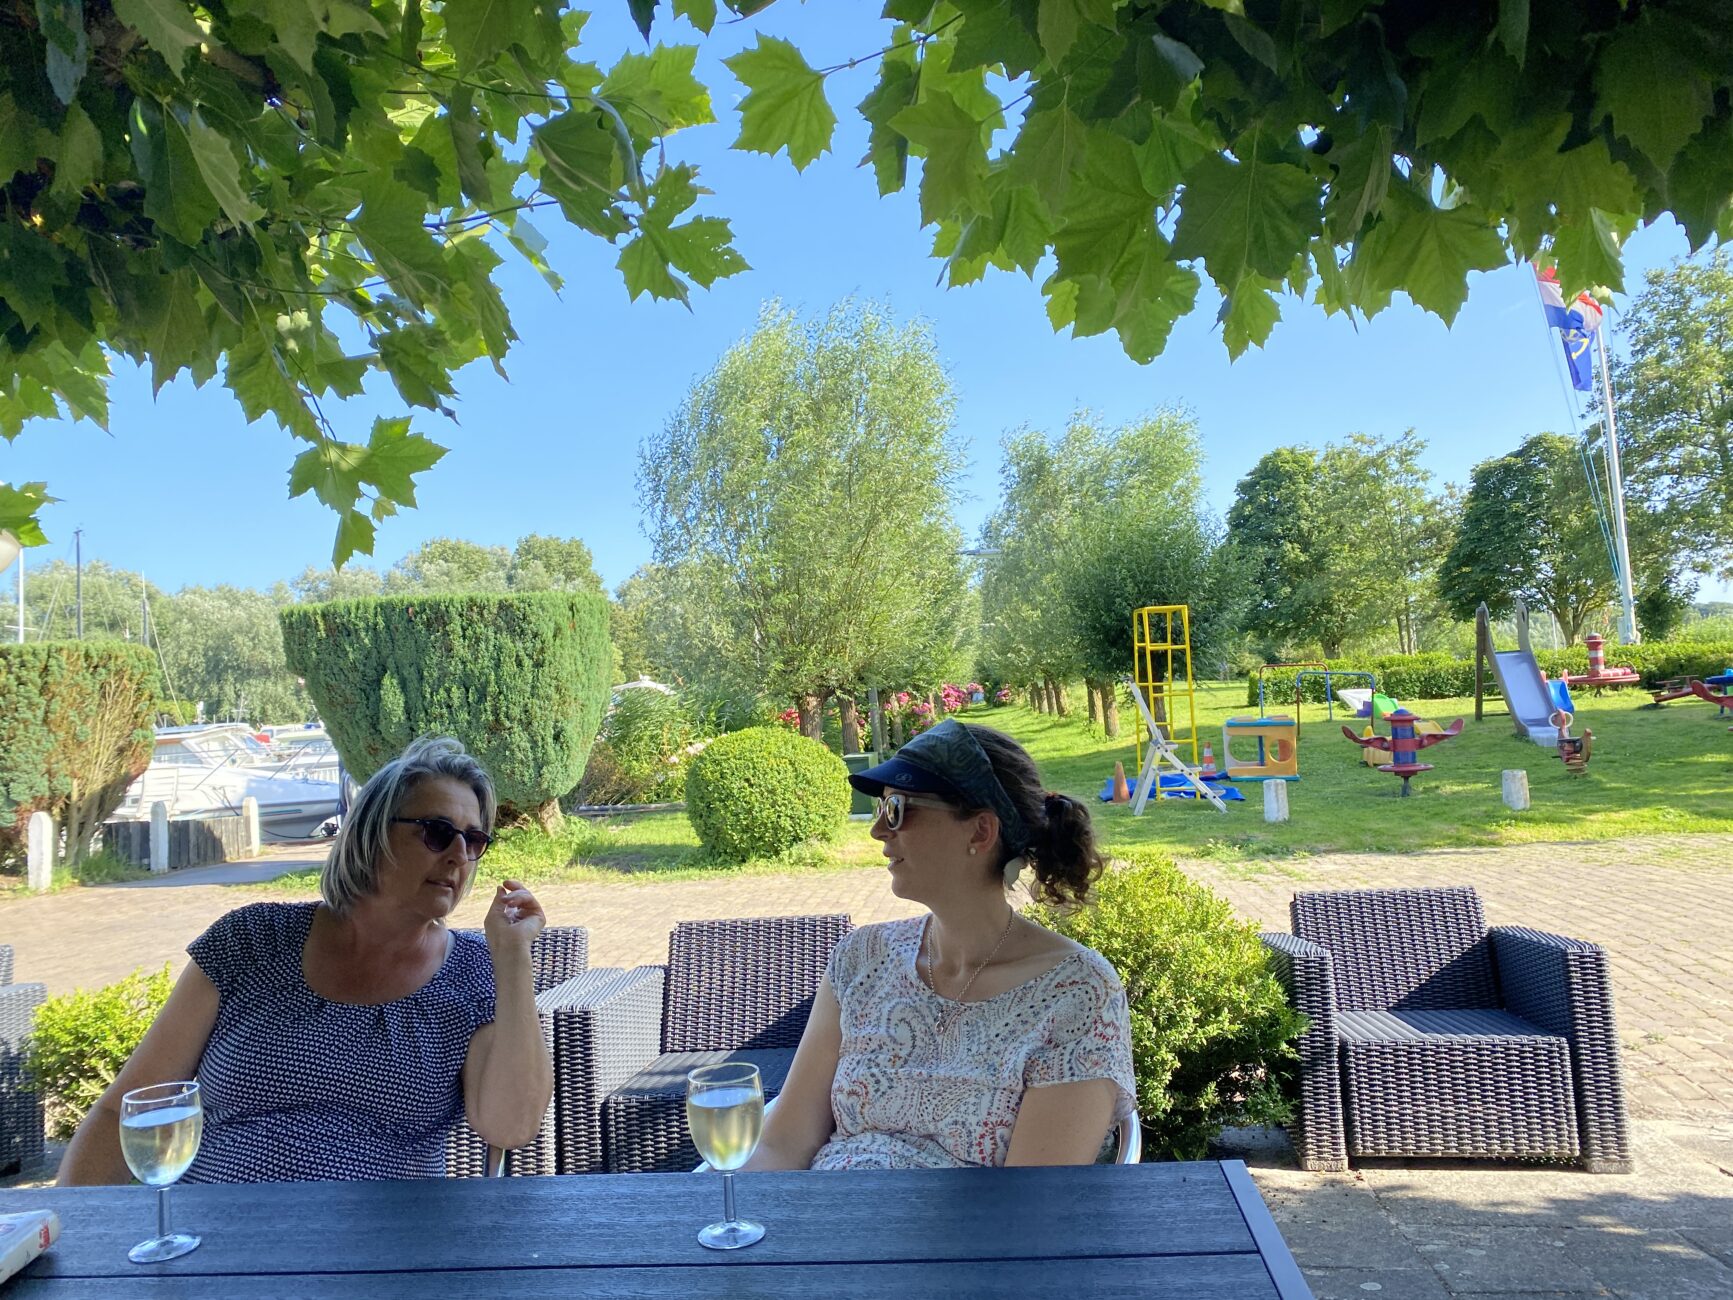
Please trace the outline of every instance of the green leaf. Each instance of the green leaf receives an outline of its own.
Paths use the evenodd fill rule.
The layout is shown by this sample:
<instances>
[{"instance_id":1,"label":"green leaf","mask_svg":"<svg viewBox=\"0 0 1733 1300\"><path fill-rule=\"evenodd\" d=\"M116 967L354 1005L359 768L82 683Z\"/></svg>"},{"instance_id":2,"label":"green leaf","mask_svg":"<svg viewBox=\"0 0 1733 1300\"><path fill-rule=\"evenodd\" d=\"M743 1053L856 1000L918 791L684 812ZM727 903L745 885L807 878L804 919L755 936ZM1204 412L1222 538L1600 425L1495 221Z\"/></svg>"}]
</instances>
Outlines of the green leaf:
<instances>
[{"instance_id":1,"label":"green leaf","mask_svg":"<svg viewBox=\"0 0 1733 1300\"><path fill-rule=\"evenodd\" d=\"M798 172L829 150L836 119L825 98L822 74L812 69L791 42L761 34L757 46L723 61L749 91L739 106L742 127L733 147L773 155L784 149Z\"/></svg>"},{"instance_id":2,"label":"green leaf","mask_svg":"<svg viewBox=\"0 0 1733 1300\"><path fill-rule=\"evenodd\" d=\"M410 433L410 419L377 417L374 422L365 457L360 467L362 479L376 490L380 498L403 508L414 508L416 504L414 475L430 469L445 455L447 450L422 435Z\"/></svg>"},{"instance_id":3,"label":"green leaf","mask_svg":"<svg viewBox=\"0 0 1733 1300\"><path fill-rule=\"evenodd\" d=\"M193 271L183 269L164 277L167 286L160 311L146 336L146 343L151 360L153 397L183 369L193 364L204 353L204 345L210 337L198 296L199 282Z\"/></svg>"},{"instance_id":4,"label":"green leaf","mask_svg":"<svg viewBox=\"0 0 1733 1300\"><path fill-rule=\"evenodd\" d=\"M333 567L339 568L356 554L372 555L376 533L374 522L367 516L354 508L341 512L332 554Z\"/></svg>"},{"instance_id":5,"label":"green leaf","mask_svg":"<svg viewBox=\"0 0 1733 1300\"><path fill-rule=\"evenodd\" d=\"M150 154L151 166L147 178L144 208L145 214L187 246L200 244L205 231L222 210L206 183L186 129L172 112L159 114L154 125L138 111L139 101L135 101L134 130L145 129L154 135Z\"/></svg>"},{"instance_id":6,"label":"green leaf","mask_svg":"<svg viewBox=\"0 0 1733 1300\"><path fill-rule=\"evenodd\" d=\"M446 118L452 139L454 163L462 192L484 209L493 203L493 192L482 151L482 125L473 104L473 94L468 86L454 86L449 97Z\"/></svg>"},{"instance_id":7,"label":"green leaf","mask_svg":"<svg viewBox=\"0 0 1733 1300\"><path fill-rule=\"evenodd\" d=\"M1668 183L1668 193L1675 214L1686 231L1693 254L1715 234L1718 224L1733 214L1733 121L1718 119L1710 124L1687 144L1676 159ZM1630 211L1628 206L1614 211Z\"/></svg>"},{"instance_id":8,"label":"green leaf","mask_svg":"<svg viewBox=\"0 0 1733 1300\"><path fill-rule=\"evenodd\" d=\"M1043 285L1043 292L1046 297L1046 312L1052 328L1056 331L1074 324L1079 288L1077 281L1063 278L1056 271Z\"/></svg>"},{"instance_id":9,"label":"green leaf","mask_svg":"<svg viewBox=\"0 0 1733 1300\"><path fill-rule=\"evenodd\" d=\"M516 42L528 40L536 29L537 17L535 0L447 0L443 7L446 34L456 58L459 74L465 74L482 66Z\"/></svg>"},{"instance_id":10,"label":"green leaf","mask_svg":"<svg viewBox=\"0 0 1733 1300\"><path fill-rule=\"evenodd\" d=\"M1578 292L1604 286L1616 293L1624 292L1622 263L1617 235L1608 214L1591 207L1584 217L1580 215L1560 223L1554 237L1553 250L1557 263L1557 272L1567 302L1572 301Z\"/></svg>"},{"instance_id":11,"label":"green leaf","mask_svg":"<svg viewBox=\"0 0 1733 1300\"><path fill-rule=\"evenodd\" d=\"M1367 219L1377 213L1387 193L1393 169L1393 144L1390 129L1380 122L1358 137L1340 143L1328 153L1327 160L1335 172L1326 206L1326 217L1335 240L1345 243L1357 237Z\"/></svg>"},{"instance_id":12,"label":"green leaf","mask_svg":"<svg viewBox=\"0 0 1733 1300\"><path fill-rule=\"evenodd\" d=\"M424 20L421 0L405 0L403 21L399 34L399 53L406 63L417 66L421 63L421 43L424 30Z\"/></svg>"},{"instance_id":13,"label":"green leaf","mask_svg":"<svg viewBox=\"0 0 1733 1300\"><path fill-rule=\"evenodd\" d=\"M674 273L678 271L705 288L716 280L749 269L743 257L732 247L729 223L718 217L698 217L676 225L673 220L690 208L702 191L695 185L693 168L682 165L664 169L651 188L651 203L640 219L640 234L623 249L618 262L632 299L647 291L653 297L688 302L687 287Z\"/></svg>"},{"instance_id":14,"label":"green leaf","mask_svg":"<svg viewBox=\"0 0 1733 1300\"><path fill-rule=\"evenodd\" d=\"M1217 141L1195 121L1196 88L1187 88L1171 111L1152 112L1149 135L1136 147L1135 154L1144 187L1152 196L1163 197L1171 194L1188 170L1205 156L1216 151Z\"/></svg>"},{"instance_id":15,"label":"green leaf","mask_svg":"<svg viewBox=\"0 0 1733 1300\"><path fill-rule=\"evenodd\" d=\"M205 185L229 220L239 226L249 226L265 215L265 210L248 195L241 185L241 164L227 138L195 114L188 119L187 132L191 152Z\"/></svg>"},{"instance_id":16,"label":"green leaf","mask_svg":"<svg viewBox=\"0 0 1733 1300\"><path fill-rule=\"evenodd\" d=\"M354 505L361 493L362 467L368 456L368 449L361 445L321 437L314 446L297 456L292 464L289 477L289 494L292 499L311 490L321 503L334 510L343 511Z\"/></svg>"},{"instance_id":17,"label":"green leaf","mask_svg":"<svg viewBox=\"0 0 1733 1300\"><path fill-rule=\"evenodd\" d=\"M1241 279L1224 299L1217 316L1231 360L1237 360L1250 345L1263 346L1280 318L1280 306L1273 291L1275 284L1258 276L1250 273Z\"/></svg>"},{"instance_id":18,"label":"green leaf","mask_svg":"<svg viewBox=\"0 0 1733 1300\"><path fill-rule=\"evenodd\" d=\"M1268 32L1239 13L1226 13L1223 20L1231 37L1246 53L1273 72L1280 74L1282 70L1282 60L1274 39Z\"/></svg>"},{"instance_id":19,"label":"green leaf","mask_svg":"<svg viewBox=\"0 0 1733 1300\"><path fill-rule=\"evenodd\" d=\"M652 28L657 0L628 0L628 8L632 18L641 35L647 40Z\"/></svg>"},{"instance_id":20,"label":"green leaf","mask_svg":"<svg viewBox=\"0 0 1733 1300\"><path fill-rule=\"evenodd\" d=\"M628 104L643 113L657 128L649 134L656 135L715 121L708 89L694 77L696 46L657 46L648 54L626 53L607 75L601 86L601 95L618 108Z\"/></svg>"},{"instance_id":21,"label":"green leaf","mask_svg":"<svg viewBox=\"0 0 1733 1300\"><path fill-rule=\"evenodd\" d=\"M425 203L420 193L402 185L387 173L373 172L361 186L362 205L352 225L395 290L418 304L439 298L449 269L439 244L424 227Z\"/></svg>"},{"instance_id":22,"label":"green leaf","mask_svg":"<svg viewBox=\"0 0 1733 1300\"><path fill-rule=\"evenodd\" d=\"M83 0L36 0L38 29L45 42L45 70L51 87L62 104L73 105L87 66L89 48L84 16Z\"/></svg>"},{"instance_id":23,"label":"green leaf","mask_svg":"<svg viewBox=\"0 0 1733 1300\"><path fill-rule=\"evenodd\" d=\"M47 144L39 122L29 108L18 103L7 90L0 89L0 185L8 183L17 172L34 170L39 156L39 146Z\"/></svg>"},{"instance_id":24,"label":"green leaf","mask_svg":"<svg viewBox=\"0 0 1733 1300\"><path fill-rule=\"evenodd\" d=\"M1056 68L1069 54L1084 24L1112 30L1116 22L1115 13L1119 0L1040 0L1037 23L1037 37L1051 64Z\"/></svg>"},{"instance_id":25,"label":"green leaf","mask_svg":"<svg viewBox=\"0 0 1733 1300\"><path fill-rule=\"evenodd\" d=\"M295 437L318 444L326 441L299 385L291 376L273 341L256 327L228 352L225 373L225 384L235 396L249 423L269 414L275 416L281 426Z\"/></svg>"},{"instance_id":26,"label":"green leaf","mask_svg":"<svg viewBox=\"0 0 1733 1300\"><path fill-rule=\"evenodd\" d=\"M10 532L24 547L42 546L48 541L36 516L43 506L59 500L47 494L45 482L29 482L13 487L0 481L0 531Z\"/></svg>"},{"instance_id":27,"label":"green leaf","mask_svg":"<svg viewBox=\"0 0 1733 1300\"><path fill-rule=\"evenodd\" d=\"M99 132L81 105L74 103L68 110L61 128L54 164L54 176L50 191L55 197L68 202L75 201L99 177L103 159L103 143Z\"/></svg>"},{"instance_id":28,"label":"green leaf","mask_svg":"<svg viewBox=\"0 0 1733 1300\"><path fill-rule=\"evenodd\" d=\"M964 0L956 6L963 11L964 21L949 30L955 37L955 48L950 61L951 68L956 71L995 65L1003 67L1009 77L1018 77L1030 72L1042 61L1043 53L1036 37L1038 0Z\"/></svg>"},{"instance_id":29,"label":"green leaf","mask_svg":"<svg viewBox=\"0 0 1733 1300\"><path fill-rule=\"evenodd\" d=\"M434 325L416 322L382 333L377 342L379 364L390 376L403 399L412 405L434 410L444 410L444 399L454 394L450 364L447 359L448 341Z\"/></svg>"},{"instance_id":30,"label":"green leaf","mask_svg":"<svg viewBox=\"0 0 1733 1300\"><path fill-rule=\"evenodd\" d=\"M1360 306L1400 288L1418 305L1451 323L1467 295L1467 276L1473 270L1493 270L1507 262L1503 241L1485 213L1465 205L1442 209L1405 186L1391 192L1381 220L1362 238L1350 268L1350 285Z\"/></svg>"},{"instance_id":31,"label":"green leaf","mask_svg":"<svg viewBox=\"0 0 1733 1300\"><path fill-rule=\"evenodd\" d=\"M1051 212L1059 213L1063 208L1073 175L1078 170L1084 155L1086 129L1083 122L1071 108L1067 96L1062 95L1056 104L1029 112L1009 156L1012 175L1018 182L1032 187Z\"/></svg>"},{"instance_id":32,"label":"green leaf","mask_svg":"<svg viewBox=\"0 0 1733 1300\"><path fill-rule=\"evenodd\" d=\"M1153 231L1155 201L1143 186L1131 143L1099 126L1089 135L1085 165L1073 182L1069 200L1053 239L1060 275L1078 282L1091 275L1111 277L1115 267Z\"/></svg>"},{"instance_id":33,"label":"green leaf","mask_svg":"<svg viewBox=\"0 0 1733 1300\"><path fill-rule=\"evenodd\" d=\"M712 31L717 13L716 0L674 0L673 9L676 16L684 16L699 31L707 35Z\"/></svg>"},{"instance_id":34,"label":"green leaf","mask_svg":"<svg viewBox=\"0 0 1733 1300\"><path fill-rule=\"evenodd\" d=\"M1148 363L1162 352L1175 322L1192 309L1201 283L1196 273L1173 263L1169 242L1151 227L1132 245L1105 276L1089 276L1079 281L1075 311L1074 333L1080 337L1115 329L1126 353L1140 363Z\"/></svg>"},{"instance_id":35,"label":"green leaf","mask_svg":"<svg viewBox=\"0 0 1733 1300\"><path fill-rule=\"evenodd\" d=\"M173 75L179 78L185 65L187 52L205 39L205 33L195 20L184 0L113 0L113 11L120 22L137 31L149 46L161 56Z\"/></svg>"},{"instance_id":36,"label":"green leaf","mask_svg":"<svg viewBox=\"0 0 1733 1300\"><path fill-rule=\"evenodd\" d=\"M920 208L923 225L935 223L943 217L966 210L983 211L987 206L986 188L987 158L983 126L946 91L937 91L893 117L890 125L920 150L925 157L920 188Z\"/></svg>"},{"instance_id":37,"label":"green leaf","mask_svg":"<svg viewBox=\"0 0 1733 1300\"><path fill-rule=\"evenodd\" d=\"M1597 107L1612 118L1612 130L1646 155L1658 169L1664 171L1714 108L1715 85L1697 62L1699 47L1688 28L1666 14L1646 7L1635 22L1625 26L1602 47L1596 66Z\"/></svg>"},{"instance_id":38,"label":"green leaf","mask_svg":"<svg viewBox=\"0 0 1733 1300\"><path fill-rule=\"evenodd\" d=\"M868 150L862 161L873 166L879 193L883 196L900 190L906 182L908 140L890 124L897 114L915 103L919 85L919 76L914 64L906 59L887 56L882 62L879 79L874 88L860 103L858 110L869 124Z\"/></svg>"},{"instance_id":39,"label":"green leaf","mask_svg":"<svg viewBox=\"0 0 1733 1300\"><path fill-rule=\"evenodd\" d=\"M1174 253L1180 260L1201 257L1218 286L1238 285L1248 270L1274 281L1284 276L1295 254L1321 226L1317 180L1293 164L1259 162L1254 151L1250 160L1234 164L1213 153L1199 161L1188 174L1174 240Z\"/></svg>"},{"instance_id":40,"label":"green leaf","mask_svg":"<svg viewBox=\"0 0 1733 1300\"><path fill-rule=\"evenodd\" d=\"M1191 47L1158 31L1150 36L1148 44L1139 46L1137 64L1138 79L1142 95L1158 110L1174 109L1185 93L1197 80L1204 66L1203 62Z\"/></svg>"},{"instance_id":41,"label":"green leaf","mask_svg":"<svg viewBox=\"0 0 1733 1300\"><path fill-rule=\"evenodd\" d=\"M524 256L556 293L563 288L563 278L552 269L545 256L548 245L548 241L526 216L519 214L511 222L506 231L508 241Z\"/></svg>"},{"instance_id":42,"label":"green leaf","mask_svg":"<svg viewBox=\"0 0 1733 1300\"><path fill-rule=\"evenodd\" d=\"M559 202L563 214L576 225L611 239L626 229L616 202L625 171L619 155L619 143L606 115L594 109L574 109L550 120L533 132L532 141L542 160L539 177L541 187Z\"/></svg>"},{"instance_id":43,"label":"green leaf","mask_svg":"<svg viewBox=\"0 0 1733 1300\"><path fill-rule=\"evenodd\" d=\"M1499 9L1497 33L1498 39L1520 68L1526 62L1526 52L1530 23L1530 0L1499 0Z\"/></svg>"}]
</instances>

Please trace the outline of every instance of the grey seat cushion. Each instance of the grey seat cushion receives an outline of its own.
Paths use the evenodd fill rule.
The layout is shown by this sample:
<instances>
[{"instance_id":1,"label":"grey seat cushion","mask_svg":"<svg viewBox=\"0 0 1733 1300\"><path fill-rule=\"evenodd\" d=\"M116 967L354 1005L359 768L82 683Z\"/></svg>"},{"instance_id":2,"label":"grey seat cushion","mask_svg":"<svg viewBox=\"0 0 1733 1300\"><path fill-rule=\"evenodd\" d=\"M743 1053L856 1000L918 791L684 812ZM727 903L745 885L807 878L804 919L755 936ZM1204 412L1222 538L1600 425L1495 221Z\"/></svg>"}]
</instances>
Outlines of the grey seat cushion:
<instances>
[{"instance_id":1,"label":"grey seat cushion","mask_svg":"<svg viewBox=\"0 0 1733 1300\"><path fill-rule=\"evenodd\" d=\"M1338 1011L1337 1017L1338 1030L1344 1043L1409 1041L1438 1037L1555 1037L1519 1017L1501 1010L1474 1009L1470 1010L1358 1011Z\"/></svg>"}]
</instances>

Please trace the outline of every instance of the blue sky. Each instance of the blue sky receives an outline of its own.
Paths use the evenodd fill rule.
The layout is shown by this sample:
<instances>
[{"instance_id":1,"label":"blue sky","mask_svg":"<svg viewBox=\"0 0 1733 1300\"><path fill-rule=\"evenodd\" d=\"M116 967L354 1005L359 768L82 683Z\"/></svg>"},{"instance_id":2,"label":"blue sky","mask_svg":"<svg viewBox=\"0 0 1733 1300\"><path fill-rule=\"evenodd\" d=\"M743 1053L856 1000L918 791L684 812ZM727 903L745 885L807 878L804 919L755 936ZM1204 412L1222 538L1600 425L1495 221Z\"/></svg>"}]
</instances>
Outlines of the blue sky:
<instances>
[{"instance_id":1,"label":"blue sky","mask_svg":"<svg viewBox=\"0 0 1733 1300\"><path fill-rule=\"evenodd\" d=\"M1472 277L1468 301L1451 329L1402 300L1360 327L1291 298L1268 345L1230 364L1207 303L1177 326L1165 354L1148 367L1130 361L1112 336L1076 340L1050 331L1036 281L994 271L974 287L941 289L911 191L881 200L861 158L866 131L852 110L873 83L872 67L833 76L827 90L841 120L831 152L798 176L785 159L732 152L739 88L718 61L766 32L792 38L818 67L874 51L884 40L876 0L795 7L785 0L751 22L721 27L700 55L698 73L713 89L719 123L677 134L669 155L695 163L714 196L700 209L728 217L751 271L693 294L692 307L627 298L610 248L542 213L538 221L567 287L557 298L531 269L513 261L501 272L520 342L508 361L509 383L478 365L460 375L459 425L418 411L416 427L451 448L419 488L420 507L381 525L374 563L386 566L430 537L448 534L504 546L529 531L583 537L610 587L650 557L634 487L637 447L726 348L749 331L763 301L777 297L814 315L848 294L885 300L899 315L927 317L956 389L958 430L971 451L959 521L972 536L996 499L1001 436L1023 424L1056 433L1079 406L1117 423L1164 404L1187 406L1199 420L1211 501L1225 511L1239 476L1274 445L1416 429L1428 443L1426 462L1440 480L1465 481L1473 463L1570 422L1528 270L1519 265ZM111 428L38 422L0 452L0 481L46 480L61 501L43 515L52 544L31 552L32 562L69 553L72 528L84 528L84 554L144 572L160 586L227 583L261 586L328 562L335 520L310 497L287 499L286 470L301 445L265 422L249 426L225 389L176 382L153 401L146 378L120 358L111 389ZM1627 285L1688 251L1671 222L1640 232L1627 247ZM619 3L607 3L586 30L586 56L605 62L641 43ZM333 413L342 435L363 441L374 414L399 412L388 382ZM663 41L692 40L683 23L657 29Z\"/></svg>"}]
</instances>

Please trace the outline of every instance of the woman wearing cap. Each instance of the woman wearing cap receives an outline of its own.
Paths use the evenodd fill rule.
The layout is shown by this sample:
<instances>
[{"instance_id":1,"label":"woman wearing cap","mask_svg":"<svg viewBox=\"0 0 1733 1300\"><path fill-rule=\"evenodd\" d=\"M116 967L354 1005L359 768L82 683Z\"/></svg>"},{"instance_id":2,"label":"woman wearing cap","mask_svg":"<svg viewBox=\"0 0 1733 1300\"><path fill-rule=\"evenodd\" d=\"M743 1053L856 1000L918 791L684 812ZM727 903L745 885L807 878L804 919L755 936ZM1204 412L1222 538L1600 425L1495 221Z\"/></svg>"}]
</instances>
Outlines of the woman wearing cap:
<instances>
[{"instance_id":1,"label":"woman wearing cap","mask_svg":"<svg viewBox=\"0 0 1733 1300\"><path fill-rule=\"evenodd\" d=\"M1079 902L1102 867L1083 804L1043 790L1034 762L1014 740L993 729L947 720L912 740L890 760L849 779L880 802L871 834L882 843L894 892L929 909L923 917L862 927L836 948L789 1075L749 1168L772 1169L1090 1163L1114 1122L1132 1112L1135 1097L1126 996L1113 967L1099 955L1018 915L1008 889L1028 870L1036 896L1055 902Z\"/></svg>"},{"instance_id":2,"label":"woman wearing cap","mask_svg":"<svg viewBox=\"0 0 1733 1300\"><path fill-rule=\"evenodd\" d=\"M419 739L365 783L342 827L320 878L322 902L255 903L225 914L189 945L191 959L162 1010L114 1082L81 1124L58 1171L61 1184L125 1183L130 1177L119 1143L120 1098L129 1089L197 1078L206 1112L203 1140L185 1181L218 1182L411 1178L444 1174L444 1137L461 1117L494 1147L513 1148L534 1138L552 1092L552 1068L536 1014L529 946L546 922L540 903L515 880L501 883L490 902L482 938L446 928L491 840L496 795L484 769L455 739Z\"/></svg>"}]
</instances>

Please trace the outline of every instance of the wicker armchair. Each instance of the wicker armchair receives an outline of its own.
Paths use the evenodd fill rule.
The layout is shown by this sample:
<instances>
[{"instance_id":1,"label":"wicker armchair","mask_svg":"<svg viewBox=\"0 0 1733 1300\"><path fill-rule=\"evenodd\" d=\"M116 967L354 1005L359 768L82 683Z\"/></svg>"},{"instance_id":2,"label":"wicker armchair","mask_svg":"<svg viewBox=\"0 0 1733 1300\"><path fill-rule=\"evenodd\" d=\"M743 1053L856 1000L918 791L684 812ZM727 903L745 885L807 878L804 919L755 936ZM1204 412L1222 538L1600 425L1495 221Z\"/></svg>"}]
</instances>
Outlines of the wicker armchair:
<instances>
[{"instance_id":1,"label":"wicker armchair","mask_svg":"<svg viewBox=\"0 0 1733 1300\"><path fill-rule=\"evenodd\" d=\"M41 1096L29 1083L24 1072L24 1043L31 1031L36 1009L46 998L46 987L41 983L12 984L14 953L10 946L0 945L0 1177L40 1162L44 1154L44 1116Z\"/></svg>"},{"instance_id":2,"label":"wicker armchair","mask_svg":"<svg viewBox=\"0 0 1733 1300\"><path fill-rule=\"evenodd\" d=\"M690 1171L699 1159L687 1132L684 1110L686 1073L699 1065L733 1059L748 1060L759 1067L767 1100L780 1092L834 946L853 926L846 914L680 923L671 934L664 999L659 1018L660 1055L614 1089L602 1104L602 1133L609 1172Z\"/></svg>"},{"instance_id":3,"label":"wicker armchair","mask_svg":"<svg viewBox=\"0 0 1733 1300\"><path fill-rule=\"evenodd\" d=\"M551 1009L581 996L581 990L566 986L587 971L589 931L584 927L548 927L531 943L530 956L539 1016L550 1054L555 1040ZM537 1137L530 1145L503 1154L493 1149L462 1119L446 1137L446 1164L448 1176L476 1176L506 1172L523 1174L555 1172L556 1110L551 1104ZM481 938L481 931L464 932Z\"/></svg>"},{"instance_id":4,"label":"wicker armchair","mask_svg":"<svg viewBox=\"0 0 1733 1300\"><path fill-rule=\"evenodd\" d=\"M1303 1168L1342 1171L1351 1157L1460 1157L1574 1161L1593 1172L1630 1172L1631 1155L1606 953L1596 945L1519 927L1486 927L1480 899L1470 887L1295 894L1291 904L1292 934L1263 934L1291 1003L1311 1021L1299 1042L1301 1092L1293 1139Z\"/></svg>"}]
</instances>

